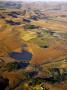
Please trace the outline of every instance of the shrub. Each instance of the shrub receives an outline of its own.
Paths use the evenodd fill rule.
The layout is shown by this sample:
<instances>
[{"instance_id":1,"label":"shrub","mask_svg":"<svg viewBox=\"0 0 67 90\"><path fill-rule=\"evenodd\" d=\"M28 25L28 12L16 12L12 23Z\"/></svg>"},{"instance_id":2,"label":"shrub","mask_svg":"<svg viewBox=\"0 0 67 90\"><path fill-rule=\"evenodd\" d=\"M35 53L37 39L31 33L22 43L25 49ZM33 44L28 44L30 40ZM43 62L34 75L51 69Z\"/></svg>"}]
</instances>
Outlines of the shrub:
<instances>
[{"instance_id":1,"label":"shrub","mask_svg":"<svg viewBox=\"0 0 67 90\"><path fill-rule=\"evenodd\" d=\"M12 71L15 70L20 69L20 67L18 63L16 62L11 62L13 63L8 63L5 67L8 71Z\"/></svg>"}]
</instances>

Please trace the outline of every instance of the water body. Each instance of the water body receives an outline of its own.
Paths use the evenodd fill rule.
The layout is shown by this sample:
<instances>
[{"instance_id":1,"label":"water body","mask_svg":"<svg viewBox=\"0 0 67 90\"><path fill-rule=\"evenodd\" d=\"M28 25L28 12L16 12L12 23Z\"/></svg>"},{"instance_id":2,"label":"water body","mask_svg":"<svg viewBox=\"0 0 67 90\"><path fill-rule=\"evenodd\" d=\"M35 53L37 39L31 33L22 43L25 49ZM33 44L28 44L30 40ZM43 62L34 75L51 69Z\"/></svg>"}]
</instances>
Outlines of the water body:
<instances>
[{"instance_id":1,"label":"water body","mask_svg":"<svg viewBox=\"0 0 67 90\"><path fill-rule=\"evenodd\" d=\"M29 65L29 63L21 62L19 63L18 63L21 68L24 69Z\"/></svg>"},{"instance_id":2,"label":"water body","mask_svg":"<svg viewBox=\"0 0 67 90\"><path fill-rule=\"evenodd\" d=\"M23 52L13 52L9 53L9 56L17 60L31 60L32 58L32 53L30 52L25 52L27 51Z\"/></svg>"},{"instance_id":3,"label":"water body","mask_svg":"<svg viewBox=\"0 0 67 90\"><path fill-rule=\"evenodd\" d=\"M45 46L39 46L42 48L49 48L49 46L47 45L43 45Z\"/></svg>"},{"instance_id":4,"label":"water body","mask_svg":"<svg viewBox=\"0 0 67 90\"><path fill-rule=\"evenodd\" d=\"M12 13L8 13L8 15L13 17L14 18L19 18L17 17L21 14L17 12L10 12Z\"/></svg>"},{"instance_id":5,"label":"water body","mask_svg":"<svg viewBox=\"0 0 67 90\"><path fill-rule=\"evenodd\" d=\"M14 25L20 25L22 23L20 22L15 22L11 20L5 20L7 24Z\"/></svg>"},{"instance_id":6,"label":"water body","mask_svg":"<svg viewBox=\"0 0 67 90\"><path fill-rule=\"evenodd\" d=\"M11 12L12 14L21 15L21 13L19 12L13 12L15 11Z\"/></svg>"},{"instance_id":7,"label":"water body","mask_svg":"<svg viewBox=\"0 0 67 90\"><path fill-rule=\"evenodd\" d=\"M12 13L8 14L8 15L14 17L12 18L17 18L19 17L15 14L10 14Z\"/></svg>"}]
</instances>

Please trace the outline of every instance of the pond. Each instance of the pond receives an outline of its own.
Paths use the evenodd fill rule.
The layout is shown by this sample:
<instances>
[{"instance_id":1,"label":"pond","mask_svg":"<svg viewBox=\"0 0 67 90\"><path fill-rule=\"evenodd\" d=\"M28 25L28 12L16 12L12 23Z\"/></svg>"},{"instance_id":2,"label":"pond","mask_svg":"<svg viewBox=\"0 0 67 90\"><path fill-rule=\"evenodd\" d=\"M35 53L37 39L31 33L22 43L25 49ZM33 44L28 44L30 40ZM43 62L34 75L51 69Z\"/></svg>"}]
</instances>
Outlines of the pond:
<instances>
[{"instance_id":1,"label":"pond","mask_svg":"<svg viewBox=\"0 0 67 90\"><path fill-rule=\"evenodd\" d=\"M32 54L33 53L29 52L23 51L25 52L13 52L9 53L9 56L17 60L31 60L32 58Z\"/></svg>"},{"instance_id":2,"label":"pond","mask_svg":"<svg viewBox=\"0 0 67 90\"><path fill-rule=\"evenodd\" d=\"M12 13L8 13L8 15L13 17L14 18L18 18L19 15L22 15L18 12L10 12Z\"/></svg>"},{"instance_id":3,"label":"pond","mask_svg":"<svg viewBox=\"0 0 67 90\"><path fill-rule=\"evenodd\" d=\"M26 22L30 23L32 21L29 19L23 19L24 22Z\"/></svg>"},{"instance_id":4,"label":"pond","mask_svg":"<svg viewBox=\"0 0 67 90\"><path fill-rule=\"evenodd\" d=\"M18 63L20 67L21 68L25 69L29 64L30 63L21 62L19 63Z\"/></svg>"},{"instance_id":5,"label":"pond","mask_svg":"<svg viewBox=\"0 0 67 90\"><path fill-rule=\"evenodd\" d=\"M20 25L22 23L20 22L15 22L11 20L5 20L7 24L14 25Z\"/></svg>"},{"instance_id":6,"label":"pond","mask_svg":"<svg viewBox=\"0 0 67 90\"><path fill-rule=\"evenodd\" d=\"M13 11L12 13L11 11L12 14L21 15L21 14L22 13Z\"/></svg>"},{"instance_id":7,"label":"pond","mask_svg":"<svg viewBox=\"0 0 67 90\"><path fill-rule=\"evenodd\" d=\"M14 17L12 18L17 18L19 17L15 14L10 14L12 13L8 14L8 15Z\"/></svg>"},{"instance_id":8,"label":"pond","mask_svg":"<svg viewBox=\"0 0 67 90\"><path fill-rule=\"evenodd\" d=\"M31 19L36 20L38 20L39 17L34 15L31 17Z\"/></svg>"},{"instance_id":9,"label":"pond","mask_svg":"<svg viewBox=\"0 0 67 90\"><path fill-rule=\"evenodd\" d=\"M47 45L44 45L39 47L43 48L49 48L49 46Z\"/></svg>"}]
</instances>

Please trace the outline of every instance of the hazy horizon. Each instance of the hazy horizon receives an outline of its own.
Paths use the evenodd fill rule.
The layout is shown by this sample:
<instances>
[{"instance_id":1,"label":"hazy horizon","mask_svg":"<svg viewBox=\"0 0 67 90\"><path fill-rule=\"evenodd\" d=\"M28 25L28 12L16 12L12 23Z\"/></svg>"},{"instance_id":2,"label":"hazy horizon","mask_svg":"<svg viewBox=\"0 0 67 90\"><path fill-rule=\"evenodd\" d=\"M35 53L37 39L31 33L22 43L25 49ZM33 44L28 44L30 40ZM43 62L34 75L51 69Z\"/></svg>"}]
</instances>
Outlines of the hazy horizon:
<instances>
[{"instance_id":1,"label":"hazy horizon","mask_svg":"<svg viewBox=\"0 0 67 90\"><path fill-rule=\"evenodd\" d=\"M0 0L1 1L19 1L30 2L42 1L47 2L67 2L67 0Z\"/></svg>"}]
</instances>

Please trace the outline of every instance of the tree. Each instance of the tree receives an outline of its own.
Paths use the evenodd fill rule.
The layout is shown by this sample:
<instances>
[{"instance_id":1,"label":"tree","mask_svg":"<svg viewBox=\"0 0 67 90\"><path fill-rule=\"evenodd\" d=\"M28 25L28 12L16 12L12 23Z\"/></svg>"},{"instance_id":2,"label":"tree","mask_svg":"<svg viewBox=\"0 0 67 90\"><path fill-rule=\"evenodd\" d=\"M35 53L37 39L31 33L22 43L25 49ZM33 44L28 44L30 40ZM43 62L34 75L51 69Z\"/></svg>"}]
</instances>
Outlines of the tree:
<instances>
[{"instance_id":1,"label":"tree","mask_svg":"<svg viewBox=\"0 0 67 90\"><path fill-rule=\"evenodd\" d=\"M8 63L5 68L9 71L16 70L20 68L19 64L16 62L11 62L13 63Z\"/></svg>"},{"instance_id":2,"label":"tree","mask_svg":"<svg viewBox=\"0 0 67 90\"><path fill-rule=\"evenodd\" d=\"M50 69L51 74L54 81L55 82L59 82L61 79L61 74L59 69L57 68L54 68Z\"/></svg>"}]
</instances>

